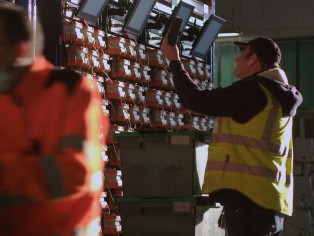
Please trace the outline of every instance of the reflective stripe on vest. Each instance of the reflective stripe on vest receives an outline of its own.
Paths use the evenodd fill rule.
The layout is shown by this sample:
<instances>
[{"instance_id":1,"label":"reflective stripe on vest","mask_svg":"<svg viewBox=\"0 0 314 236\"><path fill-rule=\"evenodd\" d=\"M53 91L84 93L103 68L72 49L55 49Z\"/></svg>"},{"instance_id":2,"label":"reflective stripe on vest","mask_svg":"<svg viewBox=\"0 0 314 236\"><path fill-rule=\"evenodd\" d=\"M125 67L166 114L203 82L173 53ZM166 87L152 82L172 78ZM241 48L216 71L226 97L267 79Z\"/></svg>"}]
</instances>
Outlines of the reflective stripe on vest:
<instances>
[{"instance_id":1,"label":"reflective stripe on vest","mask_svg":"<svg viewBox=\"0 0 314 236\"><path fill-rule=\"evenodd\" d=\"M273 107L269 111L267 119L264 128L262 139L258 139L244 136L225 133L212 134L212 138L211 143L227 143L237 145L241 145L256 149L261 150L280 155L287 155L288 159L292 157L292 150L284 145L273 143L270 141L277 117L278 111L280 104L271 93L272 103ZM208 161L207 164L206 170L235 172L245 174L258 176L268 178L288 184L290 184L290 175L282 176L280 172L263 167L253 166L237 163L226 163L226 165L224 161ZM222 125L222 122L220 122L220 129Z\"/></svg>"},{"instance_id":2,"label":"reflective stripe on vest","mask_svg":"<svg viewBox=\"0 0 314 236\"><path fill-rule=\"evenodd\" d=\"M49 185L49 190L51 199L56 199L61 198L65 196L65 193L63 181L62 177L58 164L53 156L40 156L39 159L46 173ZM82 151L83 147L84 137L83 137L79 135L69 135L64 137L63 137L61 141L60 148L59 146L60 151L67 148L74 148L78 150L78 151Z\"/></svg>"},{"instance_id":3,"label":"reflective stripe on vest","mask_svg":"<svg viewBox=\"0 0 314 236\"><path fill-rule=\"evenodd\" d=\"M228 143L236 145L243 145L248 147L253 148L278 154L279 155L283 155L288 154L288 157L292 157L292 151L291 149L287 150L287 146L274 143L269 142L271 141L257 139L249 137L242 136L240 135L236 135L224 133L219 133L221 134L212 134L212 138L211 143Z\"/></svg>"},{"instance_id":4,"label":"reflective stripe on vest","mask_svg":"<svg viewBox=\"0 0 314 236\"><path fill-rule=\"evenodd\" d=\"M61 141L60 148L59 146L60 151L67 148L74 148L84 153L86 157L86 160L95 158L95 155L99 155L100 153L93 143L91 142L86 142L85 138L83 136L79 135L69 135L64 137L63 137ZM102 177L103 176L102 172L97 171L99 172L93 173L91 173L90 190L93 191L97 191L103 186L103 182Z\"/></svg>"},{"instance_id":5,"label":"reflective stripe on vest","mask_svg":"<svg viewBox=\"0 0 314 236\"><path fill-rule=\"evenodd\" d=\"M279 181L286 184L290 184L291 180L290 179L290 175L283 176L280 172L263 167L246 165L245 164L228 162L227 163L220 161L208 161L207 164L206 170L209 171L221 171L232 172L251 175L263 177L278 181Z\"/></svg>"},{"instance_id":6,"label":"reflective stripe on vest","mask_svg":"<svg viewBox=\"0 0 314 236\"><path fill-rule=\"evenodd\" d=\"M69 135L62 138L61 143L59 147L59 151L61 151L68 148L74 148L81 152L82 152L86 155L87 159L89 158L93 158L98 154L98 150L95 145L91 142L87 142L85 138L83 136L79 135Z\"/></svg>"},{"instance_id":7,"label":"reflective stripe on vest","mask_svg":"<svg viewBox=\"0 0 314 236\"><path fill-rule=\"evenodd\" d=\"M64 187L62 176L58 165L54 156L41 156L37 158L40 162L46 174L46 177L48 181L49 189L49 195L51 199L57 199L61 198L65 196L65 192ZM15 196L9 196L4 193L0 193L0 207L13 207L27 205L35 202L33 200L21 195ZM77 135L69 135L62 138L60 146L60 151L67 148L74 148L79 151L83 151L83 144L85 140L83 136ZM99 186L102 182L98 172L92 176L92 185L91 190L94 191L99 189Z\"/></svg>"},{"instance_id":8,"label":"reflective stripe on vest","mask_svg":"<svg viewBox=\"0 0 314 236\"><path fill-rule=\"evenodd\" d=\"M68 148L74 148L78 150L78 151L82 151L83 149L85 138L83 136L79 135L68 135L64 137L63 137L60 145L59 150L62 150Z\"/></svg>"},{"instance_id":9,"label":"reflective stripe on vest","mask_svg":"<svg viewBox=\"0 0 314 236\"><path fill-rule=\"evenodd\" d=\"M48 182L50 195L51 199L56 199L64 197L65 193L61 174L59 167L54 157L52 156L40 156L39 159L45 171Z\"/></svg>"},{"instance_id":10,"label":"reflective stripe on vest","mask_svg":"<svg viewBox=\"0 0 314 236\"><path fill-rule=\"evenodd\" d=\"M273 107L269 110L269 112L264 129L263 135L262 136L262 140L271 140L272 133L274 128L278 112L279 107L280 109L280 105L279 103L271 93L270 95L272 99L272 103Z\"/></svg>"},{"instance_id":11,"label":"reflective stripe on vest","mask_svg":"<svg viewBox=\"0 0 314 236\"><path fill-rule=\"evenodd\" d=\"M265 125L263 134L261 140L249 137L238 135L228 134L226 133L212 134L212 138L211 143L228 143L236 145L243 145L248 147L253 148L278 154L279 155L283 155L288 154L288 157L292 158L292 150L287 148L285 145L278 144L270 142L277 116L280 105L279 103L271 93L272 103L273 107L270 109ZM221 121L220 126L221 128L222 123Z\"/></svg>"}]
</instances>

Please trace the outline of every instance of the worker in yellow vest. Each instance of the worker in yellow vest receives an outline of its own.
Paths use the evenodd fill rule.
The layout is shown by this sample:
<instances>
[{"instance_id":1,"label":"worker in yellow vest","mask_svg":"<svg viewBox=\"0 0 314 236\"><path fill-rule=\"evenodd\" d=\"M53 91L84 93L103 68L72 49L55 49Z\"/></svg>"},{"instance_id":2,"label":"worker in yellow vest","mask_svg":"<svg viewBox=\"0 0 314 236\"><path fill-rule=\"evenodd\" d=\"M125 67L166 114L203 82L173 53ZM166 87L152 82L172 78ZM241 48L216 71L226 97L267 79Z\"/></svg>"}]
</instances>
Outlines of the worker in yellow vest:
<instances>
[{"instance_id":1,"label":"worker in yellow vest","mask_svg":"<svg viewBox=\"0 0 314 236\"><path fill-rule=\"evenodd\" d=\"M208 157L202 192L207 193L215 201L225 206L220 224L228 236L256 236L279 235L283 229L284 215L292 216L293 206L293 161L292 138L292 120L296 113L297 107L301 104L303 99L299 91L293 86L289 85L285 72L280 68L281 54L279 47L273 40L263 37L256 38L246 43L240 42L234 42L242 52L236 59L237 66L233 74L240 80L225 88L220 88L209 90L201 90L191 79L180 61L178 48L168 44L168 37L164 37L161 49L170 62L170 66L177 94L183 107L202 114L216 117ZM190 125L181 129L194 129Z\"/></svg>"}]
</instances>

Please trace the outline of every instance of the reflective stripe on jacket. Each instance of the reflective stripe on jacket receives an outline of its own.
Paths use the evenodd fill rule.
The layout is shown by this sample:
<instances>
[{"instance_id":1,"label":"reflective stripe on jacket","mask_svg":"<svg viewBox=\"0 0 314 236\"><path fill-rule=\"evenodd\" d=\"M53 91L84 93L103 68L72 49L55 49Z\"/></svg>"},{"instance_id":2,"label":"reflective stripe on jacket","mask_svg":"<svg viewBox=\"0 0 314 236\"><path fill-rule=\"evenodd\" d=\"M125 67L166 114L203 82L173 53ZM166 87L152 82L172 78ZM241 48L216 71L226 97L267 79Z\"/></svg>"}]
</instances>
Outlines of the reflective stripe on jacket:
<instances>
[{"instance_id":1,"label":"reflective stripe on jacket","mask_svg":"<svg viewBox=\"0 0 314 236\"><path fill-rule=\"evenodd\" d=\"M63 78L50 75L55 72L54 66L43 57L37 57L30 70L10 94L0 94L0 109L3 115L0 116L0 236L17 236L21 235L30 236L57 235L84 235L93 236L97 233L95 222L96 217L100 215L100 208L94 203L99 203L100 194L102 190L102 178L103 162L101 158L100 126L103 122L103 134L107 135L108 125L107 118L102 117L101 104L99 92L92 89L87 79L74 72L68 71Z\"/></svg>"},{"instance_id":2,"label":"reflective stripe on jacket","mask_svg":"<svg viewBox=\"0 0 314 236\"><path fill-rule=\"evenodd\" d=\"M293 199L293 172L292 133L292 117L283 118L280 104L266 88L260 85L267 97L267 104L263 111L246 123L242 124L237 123L228 117L220 117L216 119L215 125L209 150L207 166L204 179L203 189L203 193L211 193L220 189L234 189L239 191L261 206L271 209L279 211L288 215L292 215Z\"/></svg>"}]
</instances>

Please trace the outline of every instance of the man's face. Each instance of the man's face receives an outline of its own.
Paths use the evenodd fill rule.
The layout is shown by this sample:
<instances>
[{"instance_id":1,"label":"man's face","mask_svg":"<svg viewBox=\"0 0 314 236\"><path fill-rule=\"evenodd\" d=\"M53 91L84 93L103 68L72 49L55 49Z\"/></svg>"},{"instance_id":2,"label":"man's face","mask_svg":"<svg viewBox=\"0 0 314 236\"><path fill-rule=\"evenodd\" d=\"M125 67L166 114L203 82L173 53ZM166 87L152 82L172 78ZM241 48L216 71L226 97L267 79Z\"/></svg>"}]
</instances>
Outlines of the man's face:
<instances>
[{"instance_id":1,"label":"man's face","mask_svg":"<svg viewBox=\"0 0 314 236\"><path fill-rule=\"evenodd\" d=\"M242 79L247 76L246 73L247 68L248 70L248 66L250 62L250 58L247 58L247 56L250 50L250 49L249 45L248 47L240 47L240 49L242 52L242 54L238 56L235 60L235 61L237 64L237 66L234 72L234 76L240 79Z\"/></svg>"},{"instance_id":2,"label":"man's face","mask_svg":"<svg viewBox=\"0 0 314 236\"><path fill-rule=\"evenodd\" d=\"M15 45L11 45L6 38L4 27L4 23L1 19L0 21L0 71L7 71L11 69L14 62L15 62L17 55L17 46Z\"/></svg>"}]
</instances>

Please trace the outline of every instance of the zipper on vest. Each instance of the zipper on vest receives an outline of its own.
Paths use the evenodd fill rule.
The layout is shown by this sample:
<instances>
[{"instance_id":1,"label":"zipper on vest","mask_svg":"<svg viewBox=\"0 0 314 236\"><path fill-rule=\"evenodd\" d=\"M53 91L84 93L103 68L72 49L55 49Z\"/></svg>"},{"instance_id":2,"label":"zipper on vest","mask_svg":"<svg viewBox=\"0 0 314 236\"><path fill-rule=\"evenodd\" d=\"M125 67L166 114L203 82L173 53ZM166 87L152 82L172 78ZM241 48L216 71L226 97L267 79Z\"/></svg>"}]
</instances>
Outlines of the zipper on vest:
<instances>
[{"instance_id":1,"label":"zipper on vest","mask_svg":"<svg viewBox=\"0 0 314 236\"><path fill-rule=\"evenodd\" d=\"M227 154L225 160L223 167L222 175L221 176L221 181L223 179L226 167L226 165L229 161L230 157L229 159L229 154Z\"/></svg>"}]
</instances>

